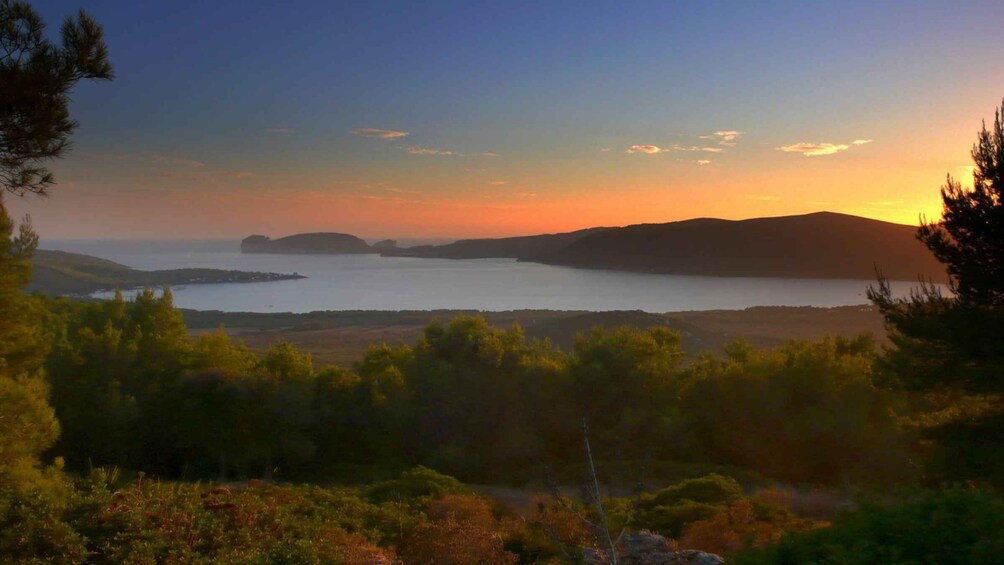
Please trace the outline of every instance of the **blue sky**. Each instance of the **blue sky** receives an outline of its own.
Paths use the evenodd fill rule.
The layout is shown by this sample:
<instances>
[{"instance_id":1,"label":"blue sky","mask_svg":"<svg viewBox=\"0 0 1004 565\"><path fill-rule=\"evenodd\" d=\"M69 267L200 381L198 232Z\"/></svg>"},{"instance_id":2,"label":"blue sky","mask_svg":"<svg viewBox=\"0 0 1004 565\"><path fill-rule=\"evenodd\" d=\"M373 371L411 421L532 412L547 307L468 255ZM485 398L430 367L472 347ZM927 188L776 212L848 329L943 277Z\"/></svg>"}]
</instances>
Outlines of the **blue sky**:
<instances>
[{"instance_id":1,"label":"blue sky","mask_svg":"<svg viewBox=\"0 0 1004 565\"><path fill-rule=\"evenodd\" d=\"M185 205L202 202L220 218L212 230L198 213L186 227L192 235L238 235L258 225L285 232L328 229L374 235L496 235L713 215L731 217L807 212L822 207L904 222L937 208L937 186L946 173L958 174L980 123L1004 97L1004 2L650 2L429 2L77 2L60 0L36 4L54 30L59 19L82 7L103 24L117 76L113 83L81 85L74 93L73 113L80 123L73 154L55 167L66 188L48 200L14 204L31 212L41 230L59 236L122 236L129 225L149 236L173 235ZM397 139L358 135L359 127L406 133ZM847 147L807 158L804 146ZM626 152L641 145L661 148L659 153ZM713 132L742 132L726 144ZM81 222L81 209L99 222ZM157 212L175 214L170 225ZM148 217L134 225L131 214Z\"/></svg>"}]
</instances>

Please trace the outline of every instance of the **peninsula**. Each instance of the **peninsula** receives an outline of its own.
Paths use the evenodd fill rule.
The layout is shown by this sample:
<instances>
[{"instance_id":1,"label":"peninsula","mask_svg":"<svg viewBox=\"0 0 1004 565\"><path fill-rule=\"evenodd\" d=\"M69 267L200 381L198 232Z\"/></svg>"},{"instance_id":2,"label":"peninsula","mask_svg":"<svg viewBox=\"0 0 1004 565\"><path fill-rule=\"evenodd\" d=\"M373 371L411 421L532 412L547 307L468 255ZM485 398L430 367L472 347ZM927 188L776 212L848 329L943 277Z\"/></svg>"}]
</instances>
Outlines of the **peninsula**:
<instances>
[{"instance_id":1,"label":"peninsula","mask_svg":"<svg viewBox=\"0 0 1004 565\"><path fill-rule=\"evenodd\" d=\"M126 290L147 287L174 286L193 284L245 283L301 279L307 278L296 273L290 274L197 268L146 271L135 269L107 260L87 255L54 250L36 250L32 260L33 278L26 290L54 295L84 295L107 290Z\"/></svg>"}]
</instances>

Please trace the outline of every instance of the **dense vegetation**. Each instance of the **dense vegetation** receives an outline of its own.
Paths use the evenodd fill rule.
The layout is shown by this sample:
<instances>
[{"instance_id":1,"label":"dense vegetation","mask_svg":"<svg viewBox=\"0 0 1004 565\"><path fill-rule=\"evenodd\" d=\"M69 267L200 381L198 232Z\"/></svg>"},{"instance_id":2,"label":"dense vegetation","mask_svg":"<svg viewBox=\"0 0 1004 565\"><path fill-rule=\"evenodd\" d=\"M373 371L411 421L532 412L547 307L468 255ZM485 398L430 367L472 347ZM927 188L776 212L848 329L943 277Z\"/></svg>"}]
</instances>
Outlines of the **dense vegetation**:
<instances>
[{"instance_id":1,"label":"dense vegetation","mask_svg":"<svg viewBox=\"0 0 1004 565\"><path fill-rule=\"evenodd\" d=\"M522 482L540 477L542 464L560 471L581 461L579 421L585 415L594 431L593 443L599 459L622 461L680 461L739 466L777 479L832 484L849 479L888 481L911 473L905 454L910 435L895 417L899 397L877 390L870 379L875 351L868 338L796 342L763 352L739 342L722 357L705 357L684 368L679 334L663 328L596 330L580 335L570 353L554 348L546 341L528 341L518 326L504 330L489 326L482 318L460 317L445 325L432 323L414 346L374 346L353 370L332 366L315 368L310 357L287 343L277 342L259 357L221 331L191 338L167 291L159 297L147 290L134 299L85 304L62 300L50 302L48 324L53 345L46 364L52 402L63 429L57 450L74 470L110 464L172 477L234 479L278 475L284 477L367 477L378 471L423 464L468 480ZM769 446L761 441L763 429L771 429L774 440ZM825 445L824 457L810 449Z\"/></svg>"},{"instance_id":2,"label":"dense vegetation","mask_svg":"<svg viewBox=\"0 0 1004 565\"><path fill-rule=\"evenodd\" d=\"M568 350L526 337L519 325L501 330L474 316L429 325L413 346L374 345L355 367L315 367L310 356L281 341L259 356L221 331L192 338L168 290L91 304L24 294L38 238L27 219L16 226L0 203L0 557L4 562L269 563L534 563L578 560L587 548L601 547L616 564L617 531L653 530L673 539L673 546L719 551L742 563L995 563L1004 552L1001 452L993 440L1001 434L1004 296L1000 243L1004 220L1004 131L999 114L991 131L984 129L973 152L977 167L972 192L948 181L943 222L923 226L919 237L949 266L953 298L929 288L907 300L893 300L884 282L870 294L889 324L892 347L878 352L870 338L826 338L759 350L742 341L686 364L680 334L664 327L597 329L580 334ZM69 88L82 78L110 78L100 26L82 14L66 22L59 47L43 39L41 21L26 3L0 0L0 80L16 87L0 89L0 188L13 195L45 191L54 180L42 163L63 153L74 126L66 110ZM450 475L473 481L530 485L542 475L549 489L521 513L478 494ZM583 502L576 502L557 485L585 484ZM855 503L841 494L867 493ZM961 478L967 486L943 486Z\"/></svg>"},{"instance_id":3,"label":"dense vegetation","mask_svg":"<svg viewBox=\"0 0 1004 565\"><path fill-rule=\"evenodd\" d=\"M355 368L314 367L309 356L280 341L259 357L222 331L192 338L167 293L142 292L133 299L84 304L64 299L27 298L44 317L45 376L62 434L48 453L61 457L55 467L37 468L23 493L8 499L5 524L18 533L3 550L15 556L65 556L68 560L219 561L365 562L375 555L427 563L430 555L452 554L462 562L529 562L561 558L574 548L596 544L595 531L582 525L595 517L589 507L547 494L524 521L450 478L414 465L425 465L469 481L534 485L542 476L569 485L582 479L581 417L586 416L602 481L615 490L642 479L647 486L638 495L607 499L609 527L654 530L686 546L729 553L817 527L817 521L795 515L790 499L769 490L750 498L744 493L779 481L807 486L881 485L921 476L911 458L925 453L916 432L931 415L921 397L879 389L874 385L876 352L869 338L798 341L763 351L737 341L720 356L705 356L685 366L678 333L664 328L595 330L580 335L570 352L525 338L518 326L500 330L475 317L459 317L447 324L430 324L414 346L375 345ZM368 488L290 486L242 481L255 478L312 483L378 483ZM147 477L129 482L108 469L143 471ZM713 471L725 473L669 485L675 479ZM51 432L39 440L48 448L56 434ZM229 486L184 482L202 478Z\"/></svg>"}]
</instances>

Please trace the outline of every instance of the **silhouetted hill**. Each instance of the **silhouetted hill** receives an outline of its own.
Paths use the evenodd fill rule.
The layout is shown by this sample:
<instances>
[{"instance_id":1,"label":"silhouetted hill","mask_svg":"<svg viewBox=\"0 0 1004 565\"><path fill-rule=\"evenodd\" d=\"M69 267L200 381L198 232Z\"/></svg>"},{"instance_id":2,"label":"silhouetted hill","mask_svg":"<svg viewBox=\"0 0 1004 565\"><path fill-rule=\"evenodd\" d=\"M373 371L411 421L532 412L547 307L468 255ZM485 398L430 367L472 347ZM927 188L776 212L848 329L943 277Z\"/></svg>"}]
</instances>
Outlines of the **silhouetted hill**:
<instances>
[{"instance_id":1,"label":"silhouetted hill","mask_svg":"<svg viewBox=\"0 0 1004 565\"><path fill-rule=\"evenodd\" d=\"M488 258L518 258L524 260L533 260L537 257L549 255L586 236L604 231L612 228L597 227L567 233L549 234L491 239L467 239L444 245L427 245L383 251L382 256L405 256L431 258L465 259Z\"/></svg>"},{"instance_id":2,"label":"silhouetted hill","mask_svg":"<svg viewBox=\"0 0 1004 565\"><path fill-rule=\"evenodd\" d=\"M353 254L376 253L380 251L370 246L363 240L350 234L334 233L307 233L293 235L273 240L263 235L252 235L241 241L241 253L311 254Z\"/></svg>"},{"instance_id":3,"label":"silhouetted hill","mask_svg":"<svg viewBox=\"0 0 1004 565\"><path fill-rule=\"evenodd\" d=\"M686 275L753 277L874 279L876 265L891 279L916 280L920 275L942 282L946 279L945 269L915 237L916 227L828 212L820 212L806 215L763 218L735 221L705 218L661 224L641 224L589 234L545 256L519 258L555 265Z\"/></svg>"},{"instance_id":4,"label":"silhouetted hill","mask_svg":"<svg viewBox=\"0 0 1004 565\"><path fill-rule=\"evenodd\" d=\"M26 289L55 295L72 294L82 295L104 290L141 288L148 286L155 287L194 284L205 284L235 282L259 282L306 278L297 274L287 274L222 270L218 269L192 268L151 271L138 270L107 260L87 255L51 250L36 250L32 262L32 280Z\"/></svg>"}]
</instances>

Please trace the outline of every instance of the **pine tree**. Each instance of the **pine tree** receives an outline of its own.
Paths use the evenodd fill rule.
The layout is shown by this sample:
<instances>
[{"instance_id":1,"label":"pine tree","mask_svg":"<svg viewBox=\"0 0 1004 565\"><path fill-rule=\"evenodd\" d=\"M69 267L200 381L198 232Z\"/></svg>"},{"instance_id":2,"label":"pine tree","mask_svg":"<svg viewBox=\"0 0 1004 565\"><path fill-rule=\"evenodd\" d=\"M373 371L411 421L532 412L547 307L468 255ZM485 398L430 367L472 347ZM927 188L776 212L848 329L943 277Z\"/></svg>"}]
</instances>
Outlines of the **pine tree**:
<instances>
[{"instance_id":1,"label":"pine tree","mask_svg":"<svg viewBox=\"0 0 1004 565\"><path fill-rule=\"evenodd\" d=\"M68 115L69 90L81 79L109 79L112 75L100 26L82 12L64 22L59 46L44 38L45 24L28 3L0 0L0 495L0 530L14 505L6 496L32 487L41 480L38 459L56 440L59 428L52 409L46 400L48 388L40 369L49 343L41 323L41 307L34 298L23 295L21 289L30 279L30 258L39 241L27 217L16 230L3 202L4 195L43 194L54 181L53 174L44 167L45 162L63 155L68 149L69 137L77 126Z\"/></svg>"},{"instance_id":2,"label":"pine tree","mask_svg":"<svg viewBox=\"0 0 1004 565\"><path fill-rule=\"evenodd\" d=\"M886 358L899 382L909 388L924 390L948 386L979 392L1004 393L1004 122L1004 105L996 110L993 127L988 129L985 123L971 152L975 164L972 188L965 188L950 176L941 191L944 209L940 221L922 223L917 236L946 266L953 296L945 296L935 286L925 284L908 299L893 299L888 281L881 279L878 288L869 289L869 297L879 308L885 318L894 347Z\"/></svg>"}]
</instances>

